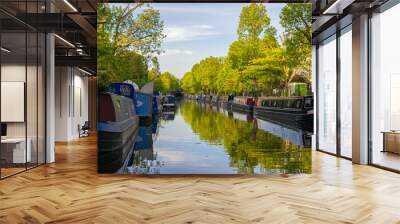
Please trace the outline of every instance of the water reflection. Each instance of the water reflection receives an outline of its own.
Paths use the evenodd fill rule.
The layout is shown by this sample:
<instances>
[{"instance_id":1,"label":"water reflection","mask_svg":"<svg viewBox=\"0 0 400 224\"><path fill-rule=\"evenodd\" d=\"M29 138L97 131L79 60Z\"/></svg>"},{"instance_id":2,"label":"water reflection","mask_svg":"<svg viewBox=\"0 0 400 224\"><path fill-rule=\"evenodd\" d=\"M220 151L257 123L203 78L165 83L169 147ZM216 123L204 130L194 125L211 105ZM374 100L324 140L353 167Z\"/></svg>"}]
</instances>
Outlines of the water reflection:
<instances>
[{"instance_id":1,"label":"water reflection","mask_svg":"<svg viewBox=\"0 0 400 224\"><path fill-rule=\"evenodd\" d=\"M140 128L138 142L135 146L134 155L127 170L128 173L153 174L265 174L307 173L311 172L311 150L304 147L309 147L306 133L266 121L255 118L250 115L227 111L220 107L184 101L180 104L175 113L162 114L161 119L154 119L158 125ZM156 130L159 135L154 134L154 126Z\"/></svg>"}]
</instances>

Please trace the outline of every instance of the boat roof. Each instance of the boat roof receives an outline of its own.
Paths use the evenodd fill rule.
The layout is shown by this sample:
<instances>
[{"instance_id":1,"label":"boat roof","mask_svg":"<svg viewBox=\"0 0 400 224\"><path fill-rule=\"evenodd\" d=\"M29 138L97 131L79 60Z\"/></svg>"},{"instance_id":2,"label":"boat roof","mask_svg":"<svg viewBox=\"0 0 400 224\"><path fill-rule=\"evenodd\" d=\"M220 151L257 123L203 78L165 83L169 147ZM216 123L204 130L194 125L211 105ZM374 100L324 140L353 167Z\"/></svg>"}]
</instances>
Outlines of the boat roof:
<instances>
[{"instance_id":1,"label":"boat roof","mask_svg":"<svg viewBox=\"0 0 400 224\"><path fill-rule=\"evenodd\" d=\"M256 97L250 96L235 96L235 98L254 98Z\"/></svg>"},{"instance_id":2,"label":"boat roof","mask_svg":"<svg viewBox=\"0 0 400 224\"><path fill-rule=\"evenodd\" d=\"M310 97L314 97L312 96L284 96L286 97L278 96L271 96L267 97L259 97L258 100L262 100L275 99L302 99L308 97L306 98Z\"/></svg>"}]
</instances>

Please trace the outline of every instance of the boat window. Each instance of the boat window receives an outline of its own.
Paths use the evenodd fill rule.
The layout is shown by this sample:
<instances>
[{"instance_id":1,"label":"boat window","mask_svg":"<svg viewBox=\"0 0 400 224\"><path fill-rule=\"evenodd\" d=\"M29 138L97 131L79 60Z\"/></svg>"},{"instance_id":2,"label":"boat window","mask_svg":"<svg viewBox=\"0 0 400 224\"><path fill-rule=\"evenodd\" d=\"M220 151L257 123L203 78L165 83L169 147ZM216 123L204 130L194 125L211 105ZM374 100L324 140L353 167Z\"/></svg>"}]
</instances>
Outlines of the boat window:
<instances>
[{"instance_id":1,"label":"boat window","mask_svg":"<svg viewBox=\"0 0 400 224\"><path fill-rule=\"evenodd\" d=\"M288 100L287 103L287 108L294 108L295 106L295 100Z\"/></svg>"},{"instance_id":2,"label":"boat window","mask_svg":"<svg viewBox=\"0 0 400 224\"><path fill-rule=\"evenodd\" d=\"M301 108L301 103L302 103L301 99L297 99L296 101L295 99L294 108L299 109Z\"/></svg>"},{"instance_id":3,"label":"boat window","mask_svg":"<svg viewBox=\"0 0 400 224\"><path fill-rule=\"evenodd\" d=\"M175 102L175 97L173 96L167 96L167 103L174 104Z\"/></svg>"},{"instance_id":4,"label":"boat window","mask_svg":"<svg viewBox=\"0 0 400 224\"><path fill-rule=\"evenodd\" d=\"M313 106L313 98L306 98L304 103L304 107L307 108L312 108Z\"/></svg>"},{"instance_id":5,"label":"boat window","mask_svg":"<svg viewBox=\"0 0 400 224\"><path fill-rule=\"evenodd\" d=\"M287 108L291 108L293 105L293 100L288 100L290 101L284 101L284 107Z\"/></svg>"},{"instance_id":6,"label":"boat window","mask_svg":"<svg viewBox=\"0 0 400 224\"><path fill-rule=\"evenodd\" d=\"M279 107L283 108L284 106L284 101L282 100L278 100L278 103Z\"/></svg>"}]
</instances>

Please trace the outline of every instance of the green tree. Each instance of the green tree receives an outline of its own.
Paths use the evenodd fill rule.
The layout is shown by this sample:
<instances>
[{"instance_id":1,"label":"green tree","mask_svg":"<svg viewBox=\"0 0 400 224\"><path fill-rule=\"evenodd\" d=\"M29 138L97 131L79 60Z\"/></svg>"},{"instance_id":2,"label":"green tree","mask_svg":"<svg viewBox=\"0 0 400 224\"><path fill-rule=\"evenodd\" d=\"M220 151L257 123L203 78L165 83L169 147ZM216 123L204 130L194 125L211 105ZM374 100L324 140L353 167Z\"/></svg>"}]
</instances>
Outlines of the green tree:
<instances>
[{"instance_id":1,"label":"green tree","mask_svg":"<svg viewBox=\"0 0 400 224\"><path fill-rule=\"evenodd\" d=\"M100 90L104 90L109 83L114 82L121 82L129 79L141 86L148 81L148 68L152 63L156 68L158 64L157 56L161 51L161 43L165 36L162 34L163 28L163 23L160 18L160 15L158 11L148 6L140 12L137 12L138 9L145 6L143 3L139 3L122 5L111 5L107 3L98 3L98 58L98 84Z\"/></svg>"},{"instance_id":2,"label":"green tree","mask_svg":"<svg viewBox=\"0 0 400 224\"><path fill-rule=\"evenodd\" d=\"M202 60L198 63L192 66L191 72L186 73L182 79L182 86L184 91L192 94L196 92L202 91L208 93L216 93L218 92L216 80L220 71L222 67L223 62L222 58L213 57L209 57Z\"/></svg>"},{"instance_id":3,"label":"green tree","mask_svg":"<svg viewBox=\"0 0 400 224\"><path fill-rule=\"evenodd\" d=\"M247 40L252 40L259 39L261 35L267 31L270 26L270 19L265 8L264 4L253 3L243 7L240 16L238 28L237 33L240 40L246 39Z\"/></svg>"},{"instance_id":4,"label":"green tree","mask_svg":"<svg viewBox=\"0 0 400 224\"><path fill-rule=\"evenodd\" d=\"M311 80L311 48L312 30L311 23L312 13L311 4L301 3L294 4L287 4L282 10L280 16L281 22L280 22L285 31L283 43L286 49L288 56L288 61L291 67L295 68L296 72L296 76L300 77L310 84Z\"/></svg>"},{"instance_id":5,"label":"green tree","mask_svg":"<svg viewBox=\"0 0 400 224\"><path fill-rule=\"evenodd\" d=\"M288 88L288 84L291 80L291 76L290 69L288 62L288 56L286 53L284 48L278 47L269 49L268 48L264 49L263 53L263 57L258 58L252 61L252 64L248 66L245 72L243 72L249 76L253 76L256 77L258 86L257 86L260 90L268 95L272 95L275 88L280 91L282 95L286 93Z\"/></svg>"},{"instance_id":6,"label":"green tree","mask_svg":"<svg viewBox=\"0 0 400 224\"><path fill-rule=\"evenodd\" d=\"M295 35L296 33L297 41L309 46L311 43L312 33L311 24L312 12L312 8L311 4L303 3L294 3L292 4L286 4L283 8L281 12L280 17L281 21L280 22L286 33Z\"/></svg>"},{"instance_id":7,"label":"green tree","mask_svg":"<svg viewBox=\"0 0 400 224\"><path fill-rule=\"evenodd\" d=\"M201 86L200 81L195 78L192 72L186 72L181 81L181 86L184 92L191 94L195 94L199 92L201 90Z\"/></svg>"},{"instance_id":8,"label":"green tree","mask_svg":"<svg viewBox=\"0 0 400 224\"><path fill-rule=\"evenodd\" d=\"M110 34L110 39L113 50L113 55L117 55L120 51L124 51L127 49L134 51L149 59L153 58L155 54L161 54L161 44L165 36L163 33L163 29L164 25L160 18L160 12L148 5L139 13L134 13L140 8L144 6L144 3L139 3L119 5L114 5L110 6L108 3L99 4L99 12L98 21L100 24L104 24L104 30Z\"/></svg>"},{"instance_id":9,"label":"green tree","mask_svg":"<svg viewBox=\"0 0 400 224\"><path fill-rule=\"evenodd\" d=\"M284 33L280 42L278 42L276 29L270 25L270 20L265 5L253 3L242 8L237 31L238 37L230 46L226 57L219 59L217 64L215 59L211 57L203 59L192 67L191 71L186 74L182 80L182 86L185 92L193 94L201 92L224 94L232 93L239 94L249 94L262 92L266 95L278 94L287 95L289 84L294 81L311 82L311 11L310 4L287 4L283 9L280 16Z\"/></svg>"},{"instance_id":10,"label":"green tree","mask_svg":"<svg viewBox=\"0 0 400 224\"><path fill-rule=\"evenodd\" d=\"M164 94L168 93L172 91L176 91L180 86L180 82L179 81L175 76L168 72L165 72L160 74L156 71L154 69L150 71L149 72L149 76L150 80L154 81L154 90L162 92Z\"/></svg>"}]
</instances>

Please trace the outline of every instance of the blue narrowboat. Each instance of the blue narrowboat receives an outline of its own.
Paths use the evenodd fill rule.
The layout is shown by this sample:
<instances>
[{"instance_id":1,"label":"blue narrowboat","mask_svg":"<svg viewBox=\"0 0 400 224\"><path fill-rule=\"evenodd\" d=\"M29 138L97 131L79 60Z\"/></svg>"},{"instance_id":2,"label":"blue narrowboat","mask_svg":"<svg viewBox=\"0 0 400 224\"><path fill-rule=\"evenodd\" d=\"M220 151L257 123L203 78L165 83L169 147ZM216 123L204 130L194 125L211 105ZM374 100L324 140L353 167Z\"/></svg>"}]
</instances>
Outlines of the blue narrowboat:
<instances>
[{"instance_id":1,"label":"blue narrowboat","mask_svg":"<svg viewBox=\"0 0 400 224\"><path fill-rule=\"evenodd\" d=\"M153 112L153 98L154 82L150 82L145 85L136 93L137 101L137 111L139 116L143 119L147 120L151 120Z\"/></svg>"},{"instance_id":2,"label":"blue narrowboat","mask_svg":"<svg viewBox=\"0 0 400 224\"><path fill-rule=\"evenodd\" d=\"M109 85L108 90L110 92L120 95L128 97L132 99L134 103L136 114L139 116L140 120L147 120L147 119L151 120L151 118L153 111L152 104L153 106L153 95L149 93L140 91L137 86L137 85L132 82L128 81L123 82L125 83L113 83Z\"/></svg>"},{"instance_id":3,"label":"blue narrowboat","mask_svg":"<svg viewBox=\"0 0 400 224\"><path fill-rule=\"evenodd\" d=\"M135 105L132 98L114 93L107 92L105 93L100 93L98 97L99 108L103 108L98 111L98 122L97 126L98 132L98 173L113 173L119 170L126 160L129 154L133 149L139 126L139 120L135 110Z\"/></svg>"},{"instance_id":4,"label":"blue narrowboat","mask_svg":"<svg viewBox=\"0 0 400 224\"><path fill-rule=\"evenodd\" d=\"M159 114L162 110L161 97L159 92L157 92L153 94L153 114Z\"/></svg>"},{"instance_id":5,"label":"blue narrowboat","mask_svg":"<svg viewBox=\"0 0 400 224\"><path fill-rule=\"evenodd\" d=\"M175 92L175 96L177 100L181 100L184 96L183 92L181 88L178 88Z\"/></svg>"},{"instance_id":6,"label":"blue narrowboat","mask_svg":"<svg viewBox=\"0 0 400 224\"><path fill-rule=\"evenodd\" d=\"M163 97L162 102L163 110L167 111L171 111L172 110L173 112L176 108L176 97L173 95L167 95Z\"/></svg>"},{"instance_id":7,"label":"blue narrowboat","mask_svg":"<svg viewBox=\"0 0 400 224\"><path fill-rule=\"evenodd\" d=\"M141 119L151 119L152 114L153 110L153 105L152 107L153 102L153 98L152 94L141 92L140 91L136 93L136 102L137 100L136 109L138 114Z\"/></svg>"}]
</instances>

